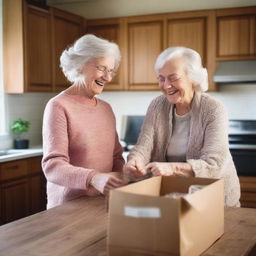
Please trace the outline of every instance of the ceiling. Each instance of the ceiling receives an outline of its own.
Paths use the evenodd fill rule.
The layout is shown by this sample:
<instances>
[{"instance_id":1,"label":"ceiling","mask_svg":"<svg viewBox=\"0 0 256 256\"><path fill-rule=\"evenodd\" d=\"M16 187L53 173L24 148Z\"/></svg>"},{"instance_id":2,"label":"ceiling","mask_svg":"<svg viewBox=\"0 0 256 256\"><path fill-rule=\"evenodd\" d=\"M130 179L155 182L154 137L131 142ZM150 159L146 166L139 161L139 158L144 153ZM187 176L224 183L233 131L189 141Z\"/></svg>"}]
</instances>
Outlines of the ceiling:
<instances>
[{"instance_id":1,"label":"ceiling","mask_svg":"<svg viewBox=\"0 0 256 256\"><path fill-rule=\"evenodd\" d=\"M212 1L202 0L135 0L47 0L48 5L85 17L87 19L91 19L129 16L160 13L199 10L212 9L227 8L247 6L251 6L255 5L255 0L216 0Z\"/></svg>"}]
</instances>

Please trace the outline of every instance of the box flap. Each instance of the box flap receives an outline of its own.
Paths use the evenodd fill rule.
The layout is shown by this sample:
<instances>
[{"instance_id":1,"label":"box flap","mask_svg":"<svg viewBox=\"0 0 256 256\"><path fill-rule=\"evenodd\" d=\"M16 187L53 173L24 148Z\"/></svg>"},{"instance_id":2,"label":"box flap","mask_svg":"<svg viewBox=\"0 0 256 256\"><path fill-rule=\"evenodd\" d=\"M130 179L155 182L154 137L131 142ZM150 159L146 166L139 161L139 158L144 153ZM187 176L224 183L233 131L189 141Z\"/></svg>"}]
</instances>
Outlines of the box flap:
<instances>
[{"instance_id":1,"label":"box flap","mask_svg":"<svg viewBox=\"0 0 256 256\"><path fill-rule=\"evenodd\" d=\"M181 254L184 256L188 256L199 255L224 233L224 184L223 180L213 180L213 183L198 191L181 199L182 205L180 215L180 224L181 246ZM199 183L200 185L203 183Z\"/></svg>"},{"instance_id":2,"label":"box flap","mask_svg":"<svg viewBox=\"0 0 256 256\"><path fill-rule=\"evenodd\" d=\"M147 179L121 187L122 188L115 189L115 191L120 191L137 194L138 195L142 195L159 196L161 187L161 183L162 177L160 176L156 177L155 177ZM110 194L112 192L111 190Z\"/></svg>"}]
</instances>

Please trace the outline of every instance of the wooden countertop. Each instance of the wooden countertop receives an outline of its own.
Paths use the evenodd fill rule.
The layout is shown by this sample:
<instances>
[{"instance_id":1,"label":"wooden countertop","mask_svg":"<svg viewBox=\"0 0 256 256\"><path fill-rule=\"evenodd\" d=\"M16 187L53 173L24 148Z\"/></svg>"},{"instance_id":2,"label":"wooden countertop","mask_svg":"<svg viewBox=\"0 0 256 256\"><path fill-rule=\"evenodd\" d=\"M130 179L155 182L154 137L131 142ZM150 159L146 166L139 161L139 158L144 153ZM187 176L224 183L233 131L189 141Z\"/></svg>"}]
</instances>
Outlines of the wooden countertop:
<instances>
[{"instance_id":1,"label":"wooden countertop","mask_svg":"<svg viewBox=\"0 0 256 256\"><path fill-rule=\"evenodd\" d=\"M105 201L103 197L89 198L87 197L74 200L59 206L2 226L0 226L0 255L3 256L31 256L52 255L56 256L60 255L65 256L106 256L106 240L107 214L105 205ZM244 255L249 256L256 256L256 209L244 208L227 208L225 211L225 232L223 236L206 251L201 255L208 256L240 256Z\"/></svg>"}]
</instances>

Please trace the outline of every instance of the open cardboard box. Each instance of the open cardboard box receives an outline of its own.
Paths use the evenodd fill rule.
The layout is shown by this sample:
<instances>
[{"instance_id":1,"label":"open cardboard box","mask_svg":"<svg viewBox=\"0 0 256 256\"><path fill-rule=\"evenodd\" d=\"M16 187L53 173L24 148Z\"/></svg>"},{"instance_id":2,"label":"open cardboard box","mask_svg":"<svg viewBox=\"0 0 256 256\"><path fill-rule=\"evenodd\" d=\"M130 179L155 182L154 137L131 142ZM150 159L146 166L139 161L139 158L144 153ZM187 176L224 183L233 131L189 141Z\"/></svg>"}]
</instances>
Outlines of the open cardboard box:
<instances>
[{"instance_id":1,"label":"open cardboard box","mask_svg":"<svg viewBox=\"0 0 256 256\"><path fill-rule=\"evenodd\" d=\"M110 192L109 207L108 236L107 244L108 248L108 255L113 256L127 255L138 256L152 255L193 256L199 255L213 244L224 232L224 185L223 180L202 178L194 178L163 176L158 176L125 186ZM197 191L184 197L175 199L162 196L172 192L187 193L189 186L194 184L199 185L207 185L202 189Z\"/></svg>"}]
</instances>

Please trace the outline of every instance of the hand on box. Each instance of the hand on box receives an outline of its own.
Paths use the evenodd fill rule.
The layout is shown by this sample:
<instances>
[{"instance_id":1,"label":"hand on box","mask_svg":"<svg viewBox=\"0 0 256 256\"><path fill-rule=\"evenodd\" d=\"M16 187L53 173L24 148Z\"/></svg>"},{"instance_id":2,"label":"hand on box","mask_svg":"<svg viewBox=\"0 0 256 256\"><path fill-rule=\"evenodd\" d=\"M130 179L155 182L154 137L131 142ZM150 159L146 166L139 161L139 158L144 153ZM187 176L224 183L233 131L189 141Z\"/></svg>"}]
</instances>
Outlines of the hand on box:
<instances>
[{"instance_id":1,"label":"hand on box","mask_svg":"<svg viewBox=\"0 0 256 256\"><path fill-rule=\"evenodd\" d=\"M110 172L106 173L98 173L93 176L91 181L91 185L104 195L108 195L110 190L116 188L120 187L126 184L127 183L123 181L122 177L122 173L118 172Z\"/></svg>"},{"instance_id":2,"label":"hand on box","mask_svg":"<svg viewBox=\"0 0 256 256\"><path fill-rule=\"evenodd\" d=\"M147 164L145 168L146 170L150 170L153 176L159 176L163 175L164 176L168 176L175 175L175 167L172 163L166 162L152 162L148 164Z\"/></svg>"},{"instance_id":3,"label":"hand on box","mask_svg":"<svg viewBox=\"0 0 256 256\"><path fill-rule=\"evenodd\" d=\"M172 162L174 163L166 162L152 162L145 166L146 171L147 170L150 170L153 176L161 176L159 175L166 176L178 176L193 177L194 175L194 173L190 164L186 163L180 163Z\"/></svg>"},{"instance_id":4,"label":"hand on box","mask_svg":"<svg viewBox=\"0 0 256 256\"><path fill-rule=\"evenodd\" d=\"M128 176L128 177L135 178L135 179L144 176L146 174L146 170L142 161L133 159L131 160L130 160L124 165L123 170L124 174Z\"/></svg>"}]
</instances>

